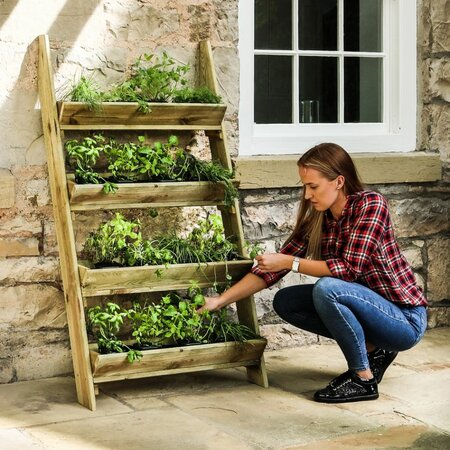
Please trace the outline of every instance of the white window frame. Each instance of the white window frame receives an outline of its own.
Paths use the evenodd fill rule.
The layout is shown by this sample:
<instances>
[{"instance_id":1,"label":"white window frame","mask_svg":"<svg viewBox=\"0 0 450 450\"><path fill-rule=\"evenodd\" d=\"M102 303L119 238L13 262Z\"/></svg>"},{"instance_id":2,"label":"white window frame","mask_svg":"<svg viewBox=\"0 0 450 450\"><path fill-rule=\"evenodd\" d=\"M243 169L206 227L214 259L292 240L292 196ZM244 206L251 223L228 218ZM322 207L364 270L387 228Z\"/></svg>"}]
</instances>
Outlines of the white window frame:
<instances>
[{"instance_id":1,"label":"white window frame","mask_svg":"<svg viewBox=\"0 0 450 450\"><path fill-rule=\"evenodd\" d=\"M383 123L345 123L331 124L327 123L309 124L255 124L253 115L254 93L254 55L265 53L254 49L254 0L239 0L240 101L239 110L239 156L279 154L301 154L311 147L321 142L336 142L351 153L382 152L403 152L414 151L416 147L416 70L416 0L383 0L383 29L390 30L383 33L383 51L375 55L384 57L383 72ZM318 51L293 51L276 52L285 55L300 54L321 55ZM342 26L343 12L340 6L339 11L339 26ZM351 56L352 52L339 51L339 56ZM366 56L363 52L357 56ZM297 38L295 31L293 39ZM340 63L341 75L343 69ZM343 82L341 76L339 82Z\"/></svg>"}]
</instances>

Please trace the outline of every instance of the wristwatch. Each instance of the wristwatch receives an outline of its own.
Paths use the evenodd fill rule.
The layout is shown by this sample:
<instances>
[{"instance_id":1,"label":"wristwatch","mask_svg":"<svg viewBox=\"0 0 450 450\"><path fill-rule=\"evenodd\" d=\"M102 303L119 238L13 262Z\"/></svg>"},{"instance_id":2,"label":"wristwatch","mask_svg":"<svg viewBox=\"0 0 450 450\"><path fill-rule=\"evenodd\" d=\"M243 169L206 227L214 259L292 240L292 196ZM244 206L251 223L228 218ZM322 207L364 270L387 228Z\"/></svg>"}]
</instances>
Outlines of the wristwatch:
<instances>
[{"instance_id":1,"label":"wristwatch","mask_svg":"<svg viewBox=\"0 0 450 450\"><path fill-rule=\"evenodd\" d=\"M297 273L299 272L300 264L300 258L298 257L294 257L291 270L295 273Z\"/></svg>"}]
</instances>

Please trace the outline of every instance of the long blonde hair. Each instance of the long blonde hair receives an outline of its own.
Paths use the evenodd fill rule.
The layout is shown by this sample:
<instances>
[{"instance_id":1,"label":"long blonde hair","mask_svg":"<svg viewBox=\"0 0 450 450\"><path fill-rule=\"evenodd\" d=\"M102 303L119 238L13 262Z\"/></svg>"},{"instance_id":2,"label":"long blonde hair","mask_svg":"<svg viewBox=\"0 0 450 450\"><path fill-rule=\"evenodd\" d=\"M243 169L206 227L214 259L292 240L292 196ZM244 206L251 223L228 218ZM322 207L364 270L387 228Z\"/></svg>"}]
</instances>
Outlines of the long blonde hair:
<instances>
[{"instance_id":1,"label":"long blonde hair","mask_svg":"<svg viewBox=\"0 0 450 450\"><path fill-rule=\"evenodd\" d=\"M330 181L334 180L340 175L344 177L343 194L347 196L364 190L364 186L360 179L355 166L350 156L343 148L336 144L332 143L322 143L308 150L305 154L301 156L297 163L298 167L308 167L313 168L318 171L326 178ZM306 256L312 259L321 259L321 249L322 231L324 212L315 210L310 201L305 198L306 189L303 189L300 207L295 227L288 241L294 238L301 240L308 240L308 247Z\"/></svg>"}]
</instances>

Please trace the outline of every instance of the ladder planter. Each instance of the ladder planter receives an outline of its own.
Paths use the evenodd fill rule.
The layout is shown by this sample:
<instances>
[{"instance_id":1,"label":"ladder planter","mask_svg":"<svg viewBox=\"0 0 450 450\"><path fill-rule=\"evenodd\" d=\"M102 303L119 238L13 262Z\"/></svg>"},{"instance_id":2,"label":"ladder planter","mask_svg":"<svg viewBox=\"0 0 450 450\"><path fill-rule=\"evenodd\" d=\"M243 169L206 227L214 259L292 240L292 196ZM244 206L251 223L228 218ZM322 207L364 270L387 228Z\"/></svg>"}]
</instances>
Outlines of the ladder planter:
<instances>
[{"instance_id":1,"label":"ladder planter","mask_svg":"<svg viewBox=\"0 0 450 450\"><path fill-rule=\"evenodd\" d=\"M90 110L84 104L76 102L56 102L48 36L42 35L39 39L39 64L38 69L39 93L52 199L73 362L78 402L91 410L95 410L98 384L111 381L240 366L246 366L248 380L266 388L268 384L263 355L267 340L260 338L241 343L233 342L144 350L142 360L129 363L124 353L98 354L96 345L88 343L84 308L87 298L94 296L175 290L189 287L190 281L195 279L202 288L225 283L227 273L236 281L248 272L253 262L246 257L238 200L230 207L224 205L224 184L204 182L121 183L117 192L104 194L101 185L82 185L75 183L73 175L66 173L63 139L63 133L78 130L124 130L128 132L143 130L190 132L203 129L209 139L212 156L228 169L233 169L227 148L223 122L226 106L197 104L150 104L151 113L140 112L138 103L106 103L97 111ZM91 211L104 209L200 206L216 206L221 212L226 236L235 236L238 254L244 255L242 260L201 264L182 264L167 266L117 267L95 268L88 262L78 260L73 225L77 211ZM205 40L199 44L200 82L217 94L217 85L210 44ZM237 303L238 320L258 334L258 325L254 300L250 297Z\"/></svg>"}]
</instances>

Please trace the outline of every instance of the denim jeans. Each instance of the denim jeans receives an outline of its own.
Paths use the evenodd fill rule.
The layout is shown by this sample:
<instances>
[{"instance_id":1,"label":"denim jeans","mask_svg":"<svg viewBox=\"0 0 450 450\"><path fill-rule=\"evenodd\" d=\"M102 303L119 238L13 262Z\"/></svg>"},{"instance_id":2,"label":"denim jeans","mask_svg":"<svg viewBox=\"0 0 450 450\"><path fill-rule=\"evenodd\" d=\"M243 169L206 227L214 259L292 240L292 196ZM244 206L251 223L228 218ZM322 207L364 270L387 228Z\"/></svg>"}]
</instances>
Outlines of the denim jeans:
<instances>
[{"instance_id":1,"label":"denim jeans","mask_svg":"<svg viewBox=\"0 0 450 450\"><path fill-rule=\"evenodd\" d=\"M335 339L347 361L349 369L356 371L369 369L369 363L365 343L369 342L379 348L394 351L401 351L411 348L422 338L427 325L426 308L422 306L410 306L392 303L370 289L360 284L347 282L334 277L323 277L314 284L292 286L280 290L276 293L273 304L275 310L282 319L299 328L327 337Z\"/></svg>"}]
</instances>

